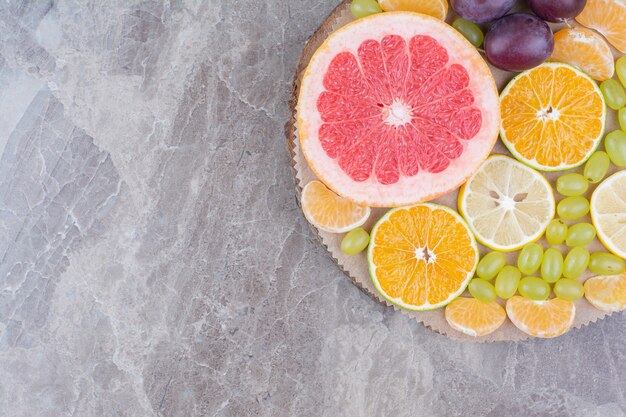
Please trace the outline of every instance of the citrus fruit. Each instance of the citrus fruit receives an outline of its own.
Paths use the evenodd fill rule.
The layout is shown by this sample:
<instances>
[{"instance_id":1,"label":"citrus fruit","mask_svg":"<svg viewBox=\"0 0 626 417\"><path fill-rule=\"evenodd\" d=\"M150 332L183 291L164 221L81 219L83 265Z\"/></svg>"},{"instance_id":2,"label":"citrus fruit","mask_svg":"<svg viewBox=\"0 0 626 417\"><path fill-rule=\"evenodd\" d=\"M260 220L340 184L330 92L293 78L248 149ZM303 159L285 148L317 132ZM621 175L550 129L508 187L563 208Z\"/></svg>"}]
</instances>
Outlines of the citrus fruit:
<instances>
[{"instance_id":1,"label":"citrus fruit","mask_svg":"<svg viewBox=\"0 0 626 417\"><path fill-rule=\"evenodd\" d=\"M370 207L359 205L351 201L339 196L330 190L322 183L318 181L311 181L303 188L301 200L302 209L307 220L316 227L322 230L333 233L342 233L347 232L365 223L370 214Z\"/></svg>"},{"instance_id":2,"label":"citrus fruit","mask_svg":"<svg viewBox=\"0 0 626 417\"><path fill-rule=\"evenodd\" d=\"M506 311L510 320L519 329L525 333L534 337L547 338L551 338L559 336L568 331L573 325L575 314L575 307L574 302L557 298L540 301L531 300L518 296L514 296L507 301L506 306Z\"/></svg>"},{"instance_id":3,"label":"citrus fruit","mask_svg":"<svg viewBox=\"0 0 626 417\"><path fill-rule=\"evenodd\" d=\"M555 213L555 202L551 185L541 174L508 156L494 155L488 158L460 190L458 202L459 210L479 242L494 250L503 251L514 251L542 236Z\"/></svg>"},{"instance_id":4,"label":"citrus fruit","mask_svg":"<svg viewBox=\"0 0 626 417\"><path fill-rule=\"evenodd\" d=\"M626 53L626 2L623 0L588 0L586 5L582 12L575 19L583 25L596 30L606 37L611 44L622 53Z\"/></svg>"},{"instance_id":5,"label":"citrus fruit","mask_svg":"<svg viewBox=\"0 0 626 417\"><path fill-rule=\"evenodd\" d=\"M447 0L378 0L379 3L382 9L387 12L392 11L407 11L420 13L432 16L445 21L448 10L448 5Z\"/></svg>"},{"instance_id":6,"label":"citrus fruit","mask_svg":"<svg viewBox=\"0 0 626 417\"><path fill-rule=\"evenodd\" d=\"M379 207L394 207L429 200L456 188L465 181L488 155L495 142L499 125L499 114L497 90L489 68L473 46L453 28L436 18L411 12L388 12L369 16L346 25L330 36L316 52L303 76L297 111L300 142L304 156L319 179L337 193L360 204Z\"/></svg>"},{"instance_id":7,"label":"citrus fruit","mask_svg":"<svg viewBox=\"0 0 626 417\"><path fill-rule=\"evenodd\" d=\"M604 99L597 84L587 75L571 66L561 63L546 63L538 67L521 73L510 82L501 94L501 104L502 118L501 137L505 145L517 159L537 169L548 171L565 170L582 164L593 152L599 144L604 130L606 115Z\"/></svg>"},{"instance_id":8,"label":"citrus fruit","mask_svg":"<svg viewBox=\"0 0 626 417\"><path fill-rule=\"evenodd\" d=\"M494 332L503 324L506 319L506 314L504 308L494 301L485 303L474 298L458 297L445 307L445 317L448 323L452 328L465 334L473 337L484 336Z\"/></svg>"},{"instance_id":9,"label":"citrus fruit","mask_svg":"<svg viewBox=\"0 0 626 417\"><path fill-rule=\"evenodd\" d=\"M442 307L463 292L472 276L478 261L478 249L473 236L461 216L446 206L425 203L412 206L393 209L387 212L373 228L368 253L368 258L370 273L373 283L382 296L391 302L403 308L411 310L426 310Z\"/></svg>"},{"instance_id":10,"label":"citrus fruit","mask_svg":"<svg viewBox=\"0 0 626 417\"><path fill-rule=\"evenodd\" d=\"M606 179L599 185L593 193L591 199L590 209L592 221L596 229L598 238L613 253L623 258L626 258L626 171L619 171Z\"/></svg>"},{"instance_id":11,"label":"citrus fruit","mask_svg":"<svg viewBox=\"0 0 626 417\"><path fill-rule=\"evenodd\" d=\"M563 62L574 66L580 69L596 80L603 81L612 78L615 71L615 67L612 53L610 47L600 35L589 29L581 27L566 28L555 33L554 38L555 45L554 50L550 59L553 61Z\"/></svg>"},{"instance_id":12,"label":"citrus fruit","mask_svg":"<svg viewBox=\"0 0 626 417\"><path fill-rule=\"evenodd\" d=\"M593 277L587 280L584 284L586 298L595 308L608 313L626 309L626 272L620 275L600 276Z\"/></svg>"}]
</instances>

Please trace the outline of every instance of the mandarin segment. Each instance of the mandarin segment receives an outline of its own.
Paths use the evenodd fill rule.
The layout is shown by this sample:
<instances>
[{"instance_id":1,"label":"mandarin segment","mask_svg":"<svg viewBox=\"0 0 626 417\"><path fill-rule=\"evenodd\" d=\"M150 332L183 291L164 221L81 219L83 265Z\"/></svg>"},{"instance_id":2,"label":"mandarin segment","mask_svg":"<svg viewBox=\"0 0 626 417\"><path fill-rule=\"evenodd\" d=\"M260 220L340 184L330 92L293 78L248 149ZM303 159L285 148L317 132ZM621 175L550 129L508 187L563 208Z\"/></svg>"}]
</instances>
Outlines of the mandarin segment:
<instances>
[{"instance_id":1,"label":"mandarin segment","mask_svg":"<svg viewBox=\"0 0 626 417\"><path fill-rule=\"evenodd\" d=\"M613 55L609 46L604 39L600 35L593 31L582 27L566 28L559 31L554 35L555 47L552 55L550 59L553 61L562 62L572 65L582 70L596 80L601 81L609 79L613 76L615 67L613 60Z\"/></svg>"},{"instance_id":2,"label":"mandarin segment","mask_svg":"<svg viewBox=\"0 0 626 417\"><path fill-rule=\"evenodd\" d=\"M602 276L593 277L585 281L584 285L586 298L595 308L608 313L625 310L626 308L626 272L620 275Z\"/></svg>"},{"instance_id":3,"label":"mandarin segment","mask_svg":"<svg viewBox=\"0 0 626 417\"><path fill-rule=\"evenodd\" d=\"M409 207L393 209L379 221L372 231L372 238L368 251L368 257L370 272L374 285L384 297L398 306L413 310L423 310L441 307L457 296L466 286L474 271L478 258L478 251L473 237L460 216L447 207L433 204L422 204ZM406 250L408 243L412 246L412 250Z\"/></svg>"},{"instance_id":4,"label":"mandarin segment","mask_svg":"<svg viewBox=\"0 0 626 417\"><path fill-rule=\"evenodd\" d=\"M586 6L576 19L580 24L596 30L606 37L609 42L622 53L626 53L626 25L623 23L626 22L626 3L622 0L588 0Z\"/></svg>"},{"instance_id":5,"label":"mandarin segment","mask_svg":"<svg viewBox=\"0 0 626 417\"><path fill-rule=\"evenodd\" d=\"M506 321L506 313L503 307L495 301L488 303L484 303L474 298L460 297L451 302L445 309L445 317L447 321L452 328L465 334L474 337L485 336L494 332Z\"/></svg>"},{"instance_id":6,"label":"mandarin segment","mask_svg":"<svg viewBox=\"0 0 626 417\"><path fill-rule=\"evenodd\" d=\"M378 0L381 7L385 12L396 11L407 11L426 14L442 20L445 20L447 14L448 8L447 0Z\"/></svg>"},{"instance_id":7,"label":"mandarin segment","mask_svg":"<svg viewBox=\"0 0 626 417\"><path fill-rule=\"evenodd\" d=\"M518 329L534 337L547 338L551 338L559 336L567 332L572 327L576 310L573 302L557 298L548 300L540 301L531 300L518 296L514 296L507 301L506 310L509 318Z\"/></svg>"}]
</instances>

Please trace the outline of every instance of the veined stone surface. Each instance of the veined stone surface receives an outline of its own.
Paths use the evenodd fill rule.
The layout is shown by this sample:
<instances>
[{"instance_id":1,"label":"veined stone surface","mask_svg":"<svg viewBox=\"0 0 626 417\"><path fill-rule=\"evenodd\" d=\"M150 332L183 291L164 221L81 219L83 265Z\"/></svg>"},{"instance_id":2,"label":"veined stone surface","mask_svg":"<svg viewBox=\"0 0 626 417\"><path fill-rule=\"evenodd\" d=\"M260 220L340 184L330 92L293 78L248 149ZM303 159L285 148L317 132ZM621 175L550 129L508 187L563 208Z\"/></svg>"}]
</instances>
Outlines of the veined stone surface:
<instances>
[{"instance_id":1,"label":"veined stone surface","mask_svg":"<svg viewBox=\"0 0 626 417\"><path fill-rule=\"evenodd\" d=\"M295 201L289 158L283 135L292 76L303 44L336 5L338 0L174 0L166 1L10 0L0 3L0 416L272 416L395 416L540 416L621 417L626 415L626 314L618 314L555 340L484 345L456 343L369 299L344 277L312 235Z\"/></svg>"}]
</instances>

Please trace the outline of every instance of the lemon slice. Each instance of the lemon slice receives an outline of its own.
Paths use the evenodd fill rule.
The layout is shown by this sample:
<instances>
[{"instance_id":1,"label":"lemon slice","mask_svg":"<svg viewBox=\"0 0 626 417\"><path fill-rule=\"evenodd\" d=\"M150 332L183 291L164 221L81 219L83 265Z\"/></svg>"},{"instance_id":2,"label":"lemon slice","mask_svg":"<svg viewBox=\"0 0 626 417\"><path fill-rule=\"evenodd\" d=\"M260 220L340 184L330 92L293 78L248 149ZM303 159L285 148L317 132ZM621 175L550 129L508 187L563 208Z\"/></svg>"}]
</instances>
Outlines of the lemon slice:
<instances>
[{"instance_id":1,"label":"lemon slice","mask_svg":"<svg viewBox=\"0 0 626 417\"><path fill-rule=\"evenodd\" d=\"M319 181L311 181L304 188L302 192L301 203L303 212L307 220L317 228L332 233L344 233L362 225L367 221L371 211L369 207L357 204L336 194Z\"/></svg>"},{"instance_id":2,"label":"lemon slice","mask_svg":"<svg viewBox=\"0 0 626 417\"><path fill-rule=\"evenodd\" d=\"M540 238L545 231L555 212L555 202L552 189L548 181L537 171L505 155L493 155L487 159L479 169L460 190L459 199L459 209L478 241L493 250L509 252L519 249L526 244Z\"/></svg>"},{"instance_id":3,"label":"lemon slice","mask_svg":"<svg viewBox=\"0 0 626 417\"><path fill-rule=\"evenodd\" d=\"M602 182L596 189L592 195L591 202L591 215L593 223L596 228L598 237L605 246L613 253L623 258L626 258L626 171L619 171Z\"/></svg>"}]
</instances>

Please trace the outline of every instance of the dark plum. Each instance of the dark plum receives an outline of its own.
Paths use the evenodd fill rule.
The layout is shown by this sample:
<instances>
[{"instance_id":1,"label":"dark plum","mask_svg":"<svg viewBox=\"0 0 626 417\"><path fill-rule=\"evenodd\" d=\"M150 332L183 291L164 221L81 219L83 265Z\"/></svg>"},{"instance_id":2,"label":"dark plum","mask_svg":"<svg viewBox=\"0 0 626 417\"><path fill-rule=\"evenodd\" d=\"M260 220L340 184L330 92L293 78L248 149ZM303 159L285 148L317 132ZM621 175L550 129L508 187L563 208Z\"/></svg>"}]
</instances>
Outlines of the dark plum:
<instances>
[{"instance_id":1,"label":"dark plum","mask_svg":"<svg viewBox=\"0 0 626 417\"><path fill-rule=\"evenodd\" d=\"M516 13L504 17L495 22L485 37L484 46L488 60L495 66L504 70L520 72L538 66L550 57L554 48L553 34L549 26L542 20L535 16L525 13Z\"/></svg>"},{"instance_id":2,"label":"dark plum","mask_svg":"<svg viewBox=\"0 0 626 417\"><path fill-rule=\"evenodd\" d=\"M581 13L587 2L587 0L528 0L528 4L537 16L545 20L552 22L563 22L569 19L573 19Z\"/></svg>"},{"instance_id":3,"label":"dark plum","mask_svg":"<svg viewBox=\"0 0 626 417\"><path fill-rule=\"evenodd\" d=\"M486 23L504 16L515 5L516 1L514 0L450 0L451 6L463 19L476 23Z\"/></svg>"}]
</instances>

